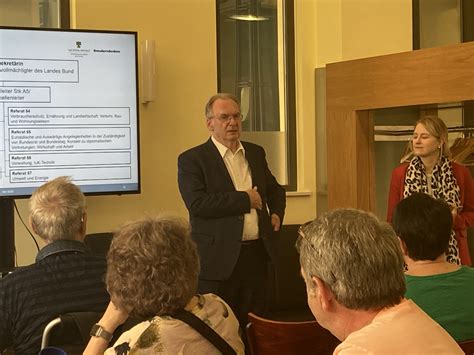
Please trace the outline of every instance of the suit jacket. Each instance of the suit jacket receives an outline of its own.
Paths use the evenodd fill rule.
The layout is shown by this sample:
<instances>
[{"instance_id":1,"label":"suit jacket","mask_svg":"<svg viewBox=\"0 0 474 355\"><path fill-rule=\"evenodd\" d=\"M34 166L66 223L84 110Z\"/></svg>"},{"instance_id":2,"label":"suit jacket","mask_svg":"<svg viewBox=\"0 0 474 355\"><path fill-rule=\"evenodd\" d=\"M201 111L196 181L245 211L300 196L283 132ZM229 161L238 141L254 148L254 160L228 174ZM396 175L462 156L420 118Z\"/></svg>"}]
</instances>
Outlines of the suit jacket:
<instances>
[{"instance_id":1,"label":"suit jacket","mask_svg":"<svg viewBox=\"0 0 474 355\"><path fill-rule=\"evenodd\" d=\"M453 227L456 234L456 239L458 243L459 254L462 264L467 265L471 265L471 261L467 239L467 228L474 225L474 186L470 171L465 167L459 164L452 162L452 166L453 174L457 182L460 189L460 197L462 209L456 216ZM391 223L394 210L398 202L403 199L404 182L409 163L404 163L393 170L391 179L388 203L387 217L387 221Z\"/></svg>"},{"instance_id":2,"label":"suit jacket","mask_svg":"<svg viewBox=\"0 0 474 355\"><path fill-rule=\"evenodd\" d=\"M236 191L225 164L215 144L210 140L181 154L178 158L178 178L179 190L189 212L193 240L197 243L201 263L200 278L208 280L224 280L230 277L239 256L243 230L244 214L251 211L249 195L244 191ZM259 229L259 236L263 241L269 255L272 259L277 235L272 229L270 215L274 213L278 215L282 223L286 206L285 191L278 183L268 168L264 150L261 146L247 142L241 142L245 150L245 156L248 162L252 178L252 186L256 186L262 199L262 210L257 210Z\"/></svg>"}]
</instances>

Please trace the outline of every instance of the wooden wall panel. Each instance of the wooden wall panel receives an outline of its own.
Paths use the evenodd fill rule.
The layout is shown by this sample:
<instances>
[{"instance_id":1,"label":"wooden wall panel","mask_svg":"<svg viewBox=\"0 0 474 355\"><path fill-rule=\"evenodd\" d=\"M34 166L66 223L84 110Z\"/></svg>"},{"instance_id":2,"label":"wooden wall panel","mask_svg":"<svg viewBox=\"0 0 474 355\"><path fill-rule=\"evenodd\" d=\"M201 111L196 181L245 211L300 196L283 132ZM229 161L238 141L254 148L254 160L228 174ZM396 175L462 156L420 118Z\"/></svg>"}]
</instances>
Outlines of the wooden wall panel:
<instances>
[{"instance_id":1,"label":"wooden wall panel","mask_svg":"<svg viewBox=\"0 0 474 355\"><path fill-rule=\"evenodd\" d=\"M368 58L337 63L327 65L327 101L328 109L353 109L360 110L424 104L447 102L456 102L472 99L474 91L474 42L466 43Z\"/></svg>"},{"instance_id":2,"label":"wooden wall panel","mask_svg":"<svg viewBox=\"0 0 474 355\"><path fill-rule=\"evenodd\" d=\"M355 207L367 210L375 210L375 181L373 129L373 119L368 111L333 111L327 118L327 126L328 138L327 142L328 162L328 196L331 202L328 208L343 207ZM329 132L335 133L329 137Z\"/></svg>"},{"instance_id":3,"label":"wooden wall panel","mask_svg":"<svg viewBox=\"0 0 474 355\"><path fill-rule=\"evenodd\" d=\"M355 140L357 135L353 134L356 130L357 115L355 111L337 112L327 112L327 148L328 170L328 198L332 201L337 201L337 205L328 202L328 208L341 207L354 207L358 205L357 200L357 180L358 172L355 146L357 142Z\"/></svg>"},{"instance_id":4,"label":"wooden wall panel","mask_svg":"<svg viewBox=\"0 0 474 355\"><path fill-rule=\"evenodd\" d=\"M356 124L356 143L357 165L357 180L356 184L357 194L357 207L369 211L375 211L375 203L376 199L375 194L375 168L374 135L374 130L373 115L368 112L370 111L357 111Z\"/></svg>"}]
</instances>

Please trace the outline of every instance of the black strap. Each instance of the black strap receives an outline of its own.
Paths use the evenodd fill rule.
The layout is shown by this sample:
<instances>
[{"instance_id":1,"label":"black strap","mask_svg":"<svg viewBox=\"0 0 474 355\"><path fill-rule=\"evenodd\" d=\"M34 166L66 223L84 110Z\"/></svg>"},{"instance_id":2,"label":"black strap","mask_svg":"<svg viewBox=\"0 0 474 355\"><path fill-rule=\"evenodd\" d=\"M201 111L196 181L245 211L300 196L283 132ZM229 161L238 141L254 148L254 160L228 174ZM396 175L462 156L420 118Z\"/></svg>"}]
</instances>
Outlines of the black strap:
<instances>
[{"instance_id":1,"label":"black strap","mask_svg":"<svg viewBox=\"0 0 474 355\"><path fill-rule=\"evenodd\" d=\"M198 332L216 347L222 354L227 355L236 355L235 351L229 344L226 340L225 340L208 325L198 317L192 313L183 309L176 311L173 317L180 320L184 322L194 329Z\"/></svg>"}]
</instances>

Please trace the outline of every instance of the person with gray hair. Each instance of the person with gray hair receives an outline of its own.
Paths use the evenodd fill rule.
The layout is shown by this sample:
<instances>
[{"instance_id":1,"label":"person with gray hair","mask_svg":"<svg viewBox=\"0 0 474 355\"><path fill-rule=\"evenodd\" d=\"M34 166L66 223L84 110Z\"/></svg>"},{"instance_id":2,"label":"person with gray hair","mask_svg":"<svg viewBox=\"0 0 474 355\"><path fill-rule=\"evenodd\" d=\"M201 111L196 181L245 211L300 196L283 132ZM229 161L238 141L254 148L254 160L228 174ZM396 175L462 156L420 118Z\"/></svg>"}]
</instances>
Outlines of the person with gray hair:
<instances>
[{"instance_id":1,"label":"person with gray hair","mask_svg":"<svg viewBox=\"0 0 474 355\"><path fill-rule=\"evenodd\" d=\"M456 342L443 329L412 302L404 298L405 284L403 269L404 261L396 235L390 225L380 221L370 213L353 209L337 209L301 226L296 246L300 255L301 272L306 284L309 306L317 321L343 342L334 350L334 354L366 354L437 353L464 354Z\"/></svg>"},{"instance_id":2,"label":"person with gray hair","mask_svg":"<svg viewBox=\"0 0 474 355\"><path fill-rule=\"evenodd\" d=\"M85 198L79 187L71 183L70 179L66 177L59 177L43 185L33 192L29 202L30 214L30 224L34 231L44 242L49 243L58 240L81 240L85 234L85 230L87 215Z\"/></svg>"},{"instance_id":3,"label":"person with gray hair","mask_svg":"<svg viewBox=\"0 0 474 355\"><path fill-rule=\"evenodd\" d=\"M71 312L88 311L102 312L106 307L109 299L103 279L105 274L106 266L105 258L90 254L83 242L86 231L87 214L85 198L79 187L75 185L66 177L59 177L43 185L33 192L29 202L30 212L30 223L33 230L41 239L44 245L37 255L35 263L29 266L19 268L0 280L0 352L10 346L17 354L32 354L40 351L42 333L47 323L62 314Z\"/></svg>"},{"instance_id":4,"label":"person with gray hair","mask_svg":"<svg viewBox=\"0 0 474 355\"><path fill-rule=\"evenodd\" d=\"M126 223L114 234L107 258L107 269L106 284L112 300L104 315L93 328L92 336L84 354L135 354L200 354L217 353L217 348L195 329L191 328L180 315L184 314L193 315L206 324L225 341L234 354L244 354L244 347L239 334L239 324L230 307L218 296L211 294L200 295L196 293L199 271L199 260L196 246L190 236L188 224L174 217L162 216L160 217L147 217ZM147 319L120 335L113 348L106 349L115 330L130 316L136 319Z\"/></svg>"}]
</instances>

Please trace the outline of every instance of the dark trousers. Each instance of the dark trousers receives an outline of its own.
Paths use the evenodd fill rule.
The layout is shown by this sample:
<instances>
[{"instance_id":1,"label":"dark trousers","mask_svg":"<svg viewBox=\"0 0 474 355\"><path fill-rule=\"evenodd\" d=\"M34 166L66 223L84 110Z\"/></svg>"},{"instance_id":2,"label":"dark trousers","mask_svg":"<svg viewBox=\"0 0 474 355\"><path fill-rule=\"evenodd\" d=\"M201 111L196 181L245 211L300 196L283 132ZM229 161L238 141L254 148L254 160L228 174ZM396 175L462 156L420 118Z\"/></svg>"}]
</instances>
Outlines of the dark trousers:
<instances>
[{"instance_id":1,"label":"dark trousers","mask_svg":"<svg viewBox=\"0 0 474 355\"><path fill-rule=\"evenodd\" d=\"M238 260L234 269L229 279L224 281L204 280L199 279L198 292L202 294L207 293L215 293L225 300L232 308L237 318L242 329L245 330L247 322L247 312L253 312L260 315L265 315L266 311L266 287L268 256L262 241L260 239L250 242L243 242Z\"/></svg>"}]
</instances>

